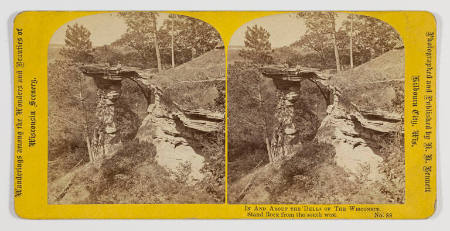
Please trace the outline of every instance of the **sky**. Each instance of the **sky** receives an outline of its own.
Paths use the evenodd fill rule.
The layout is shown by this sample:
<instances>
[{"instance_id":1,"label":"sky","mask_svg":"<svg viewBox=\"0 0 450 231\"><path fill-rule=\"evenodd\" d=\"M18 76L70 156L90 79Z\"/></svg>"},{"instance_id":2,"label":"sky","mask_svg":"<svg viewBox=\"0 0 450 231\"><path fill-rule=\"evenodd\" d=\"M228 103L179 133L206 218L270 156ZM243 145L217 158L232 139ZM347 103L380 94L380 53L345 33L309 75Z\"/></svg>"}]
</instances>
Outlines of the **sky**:
<instances>
[{"instance_id":1,"label":"sky","mask_svg":"<svg viewBox=\"0 0 450 231\"><path fill-rule=\"evenodd\" d=\"M289 45L298 40L306 31L306 27L304 23L304 20L296 17L296 13L284 13L286 14L273 15L260 18L251 21L247 23L242 26L235 32L230 41L230 46L244 46L245 32L248 26L259 25L266 29L270 34L270 40L272 48L276 48ZM336 22L337 27L339 28L347 14L343 13L338 13L338 16Z\"/></svg>"},{"instance_id":2,"label":"sky","mask_svg":"<svg viewBox=\"0 0 450 231\"><path fill-rule=\"evenodd\" d=\"M69 22L58 29L54 34L50 41L50 44L65 44L65 33L67 29L67 25L72 25L77 23L86 27L91 33L91 39L93 46L100 46L109 44L115 41L121 37L121 35L125 33L127 29L127 26L124 20L115 13L100 13L102 14L97 14L78 18ZM161 26L163 21L168 18L168 13L159 13L159 18L158 16L157 23L158 27Z\"/></svg>"},{"instance_id":3,"label":"sky","mask_svg":"<svg viewBox=\"0 0 450 231\"><path fill-rule=\"evenodd\" d=\"M294 13L287 13L285 14L272 15L253 20L245 24L238 29L231 38L230 45L235 46L244 46L244 37L247 26L259 25L265 28L271 34L270 39L273 48L289 45L296 41L306 32L306 28L303 19L297 18ZM65 34L68 25L72 25L76 23L83 25L91 32L91 40L94 46L100 46L109 44L120 38L127 30L127 26L124 20L115 13L103 13L82 17L71 21L64 25L55 32L49 44L64 44ZM162 22L167 19L169 14L160 12L157 21L158 28L162 26ZM347 14L338 12L337 24L338 28Z\"/></svg>"}]
</instances>

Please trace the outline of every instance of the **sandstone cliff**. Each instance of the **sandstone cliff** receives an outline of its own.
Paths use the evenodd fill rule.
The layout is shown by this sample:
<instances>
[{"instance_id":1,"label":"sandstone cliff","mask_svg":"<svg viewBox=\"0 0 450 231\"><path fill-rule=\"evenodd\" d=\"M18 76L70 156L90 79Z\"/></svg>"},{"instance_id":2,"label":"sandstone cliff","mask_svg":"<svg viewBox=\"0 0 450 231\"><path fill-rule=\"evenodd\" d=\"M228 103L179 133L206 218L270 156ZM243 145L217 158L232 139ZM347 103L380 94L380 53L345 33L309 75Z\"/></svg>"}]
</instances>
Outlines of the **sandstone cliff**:
<instances>
[{"instance_id":1,"label":"sandstone cliff","mask_svg":"<svg viewBox=\"0 0 450 231\"><path fill-rule=\"evenodd\" d=\"M309 195L305 193L292 194L295 187L304 188L302 179L293 184L285 179L286 163L293 162L300 164L314 162L311 156L315 154L302 153L305 143L311 143L301 137L302 129L311 129L315 130L313 142L333 146L332 156L330 164L317 163L318 170L309 170L320 176L307 176L307 178L329 176L328 182L341 181L342 185L353 184L361 190L360 194L371 194L362 199L362 203L393 203L396 199L380 196L384 192L392 189L385 189L392 186L404 188L404 182L399 181L403 176L394 176L386 171L384 167L392 156L404 155L402 143L394 143L394 140L403 140L403 134L404 50L400 48L391 51L363 65L331 77L324 75L319 71L310 68L274 66L262 68L261 71L264 76L272 78L277 91L278 104L275 116L277 123L272 136L270 159L272 163L263 167L258 168L232 185L230 191L230 201L237 203L264 203L277 201L288 203L282 199L291 200L295 203L308 201L307 198L292 198L301 195ZM316 91L320 91L326 108L322 116L315 115L320 121L319 126L306 127L299 122L296 117L303 113L302 108L312 107L307 102L298 100L304 92L301 87L308 82L314 83ZM295 156L301 152L305 159L295 160ZM329 198L330 202L339 202L340 198L333 199ZM272 198L275 191L278 198ZM323 198L318 200L326 202L327 198ZM336 173L326 174L329 170ZM302 178L301 171L297 177ZM405 174L399 170L398 174Z\"/></svg>"}]
</instances>

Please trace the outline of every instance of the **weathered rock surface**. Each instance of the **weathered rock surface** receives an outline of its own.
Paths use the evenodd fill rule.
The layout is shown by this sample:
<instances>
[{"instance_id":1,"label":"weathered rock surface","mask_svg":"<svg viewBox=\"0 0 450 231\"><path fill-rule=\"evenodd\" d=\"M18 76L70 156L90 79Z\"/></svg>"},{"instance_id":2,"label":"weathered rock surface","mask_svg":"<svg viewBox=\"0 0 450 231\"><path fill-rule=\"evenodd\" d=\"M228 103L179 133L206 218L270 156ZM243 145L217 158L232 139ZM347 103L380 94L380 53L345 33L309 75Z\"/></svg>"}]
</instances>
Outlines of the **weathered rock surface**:
<instances>
[{"instance_id":1,"label":"weathered rock surface","mask_svg":"<svg viewBox=\"0 0 450 231\"><path fill-rule=\"evenodd\" d=\"M375 153L357 130L356 127L360 126L375 133L388 133L401 131L402 119L400 115L392 112L379 111L375 112L362 111L343 96L339 88L330 84L327 78L320 77L316 70L308 68L289 68L278 66L269 66L261 69L263 75L273 79L275 85L278 91L278 104L275 116L279 123L274 132L271 145L273 157L270 162L277 164L280 159L289 159L301 146L301 142L298 137L297 132L293 119L296 113L294 106L295 101L301 93L300 87L302 81L308 80L313 82L321 92L327 104L327 114L322 121L315 138L319 142L332 144L335 148L335 157L336 164L351 174L352 179L365 179L371 181L381 181L384 176L380 173L379 166L383 159Z\"/></svg>"},{"instance_id":2,"label":"weathered rock surface","mask_svg":"<svg viewBox=\"0 0 450 231\"><path fill-rule=\"evenodd\" d=\"M207 110L202 109L192 110L184 110L177 106L180 112L174 113L174 117L176 117L181 122L184 127L195 130L199 132L204 132L208 133L217 131L221 129L221 123L224 119L224 115L221 113L217 113L211 112Z\"/></svg>"},{"instance_id":3,"label":"weathered rock surface","mask_svg":"<svg viewBox=\"0 0 450 231\"><path fill-rule=\"evenodd\" d=\"M98 88L97 97L98 104L96 112L99 122L95 130L93 144L95 156L94 161L114 155L123 144L115 139L119 127L114 120L116 110L115 103L121 95L121 81L127 78L137 83L143 92L149 105L147 110L148 115L142 122L136 134L137 140L153 143L156 148L156 159L157 163L167 169L175 179L183 179L189 184L194 184L205 177L201 170L204 165L205 158L196 152L185 136L202 135L223 130L224 115L220 113L214 113L203 109L185 110L175 103L165 97L163 91L158 87L153 85L148 82L149 75L142 76L145 72L126 67L113 67L98 65L89 65L80 68L85 75L93 77Z\"/></svg>"},{"instance_id":4,"label":"weathered rock surface","mask_svg":"<svg viewBox=\"0 0 450 231\"><path fill-rule=\"evenodd\" d=\"M384 176L379 170L379 164L383 161L382 157L378 156L365 137L376 136L383 136L384 134L403 133L403 119L402 115L403 109L404 77L404 49L399 48L390 51L368 62L353 69L337 74L328 80L320 81L329 88L333 94L327 112L327 116L322 122L316 137L319 141L326 142L334 145L336 149L336 163L354 176L372 181L380 181Z\"/></svg>"},{"instance_id":5,"label":"weathered rock surface","mask_svg":"<svg viewBox=\"0 0 450 231\"><path fill-rule=\"evenodd\" d=\"M192 129L197 132L204 133L216 132L222 129L220 124L222 121L220 115L203 110L199 110L190 114L186 113L175 104L168 105L162 98L163 94L161 89L151 85L155 93L154 102L148 106L148 115L142 123L138 131L136 138L140 140L153 143L156 147L156 159L157 163L165 168L171 173L173 178L186 178L188 184L194 184L205 177L201 170L203 168L205 160L203 156L197 153L186 138L181 130L186 129Z\"/></svg>"},{"instance_id":6,"label":"weathered rock surface","mask_svg":"<svg viewBox=\"0 0 450 231\"><path fill-rule=\"evenodd\" d=\"M322 146L332 148L324 151L331 154L334 147L334 158L324 162L305 174L297 170L293 179L286 184L286 177L281 176L284 170L275 163L255 167L253 171L230 184L228 196L230 203L264 203L271 204L280 203L284 204L293 203L342 203L347 204L349 199L356 203L392 203L396 200L390 198L389 193L384 186L393 184L392 175L397 174L398 179L402 179L402 170L390 171L390 176L385 175L391 157L401 159L402 147L393 147L393 145L400 145L403 127L404 59L404 49L396 49L386 53L379 57L357 67L352 70L344 71L329 78L330 74L307 68L291 68L280 66L272 66L261 68L261 72L267 77L271 78L279 92L277 96L278 102L288 101L298 94L297 104L298 108L294 108L293 114L299 113L297 109L302 108L303 103L305 107L315 107L310 102L302 100L302 94L308 94L299 87L295 93L290 93L286 91L289 87L306 86L307 81L313 82L325 99L326 104L320 107L320 116L315 117L320 123L314 138L316 142L328 144ZM284 130L275 130L275 134L292 135L302 129L298 125L296 129L286 126ZM277 114L277 121L288 121L293 115L289 113ZM403 189L402 183L398 183L398 188ZM296 163L288 159L284 163ZM303 155L295 157L307 159ZM290 105L289 101L281 105ZM310 181L314 181L312 188ZM305 98L312 99L311 95ZM401 165L401 160L397 164Z\"/></svg>"},{"instance_id":7,"label":"weathered rock surface","mask_svg":"<svg viewBox=\"0 0 450 231\"><path fill-rule=\"evenodd\" d=\"M328 143L335 147L335 158L336 164L351 174L352 179L368 180L373 182L378 181L383 181L385 176L380 172L379 168L383 158L376 154L369 145L368 143L357 130L356 127L359 126L377 133L385 133L401 131L402 121L401 119L392 114L388 117L381 116L381 114L375 117L371 117L366 114L361 113L356 106L343 101L340 90L336 87L329 86L330 92L332 92L331 104L327 107L327 115L322 121L317 133L316 138L319 142Z\"/></svg>"},{"instance_id":8,"label":"weathered rock surface","mask_svg":"<svg viewBox=\"0 0 450 231\"><path fill-rule=\"evenodd\" d=\"M123 77L121 75L120 70L110 69L106 67L98 65L87 65L80 68L84 75L94 78L94 81L97 87L97 105L95 114L97 118L91 143L88 149L91 161L95 162L105 158L113 156L122 146L120 139L117 139L118 127L115 120L116 116L116 103L121 94L121 81Z\"/></svg>"},{"instance_id":9,"label":"weathered rock surface","mask_svg":"<svg viewBox=\"0 0 450 231\"><path fill-rule=\"evenodd\" d=\"M277 97L278 101L275 116L278 122L272 135L270 157L270 162L277 164L282 160L291 158L302 146L301 139L299 135L299 128L296 124L295 120L296 116L299 112L295 105L299 97L302 93L301 88L302 81L306 80L315 81L322 79L315 73L316 69L308 68L289 68L282 66L267 66L260 69L261 72L264 76L272 79L277 89Z\"/></svg>"}]
</instances>

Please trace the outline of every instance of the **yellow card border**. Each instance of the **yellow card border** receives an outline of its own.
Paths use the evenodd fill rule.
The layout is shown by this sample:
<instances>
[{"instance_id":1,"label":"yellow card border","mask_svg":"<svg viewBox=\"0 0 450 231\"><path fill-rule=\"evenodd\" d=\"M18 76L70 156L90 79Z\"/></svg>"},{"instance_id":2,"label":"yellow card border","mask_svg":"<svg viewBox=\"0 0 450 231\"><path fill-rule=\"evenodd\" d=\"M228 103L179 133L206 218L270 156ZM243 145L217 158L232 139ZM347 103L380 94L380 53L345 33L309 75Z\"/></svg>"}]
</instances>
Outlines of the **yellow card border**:
<instances>
[{"instance_id":1,"label":"yellow card border","mask_svg":"<svg viewBox=\"0 0 450 231\"><path fill-rule=\"evenodd\" d=\"M49 41L56 30L73 19L94 14L112 12L108 11L32 11L19 13L15 18L13 31L14 57L14 109L15 143L14 178L15 200L15 211L20 217L33 219L94 218L198 218L210 219L248 218L246 210L257 207L269 212L270 207L301 207L306 205L259 205L215 204L101 204L79 205L47 205L48 118L47 83L47 58ZM405 48L405 150L406 198L404 204L341 205L307 205L322 212L337 210L336 217L328 217L328 219L408 219L429 217L434 213L436 200L436 40L436 24L434 16L430 12L418 11L397 11L365 12L347 12L375 17L388 23L401 35ZM233 34L239 27L256 18L289 12L277 11L175 11L169 12L198 18L210 24L218 30L225 44L225 55L227 55L228 44ZM419 139L418 145L411 147L412 113L416 109L420 112L417 127L422 135L426 131L431 131L431 139L427 141L432 143L431 149L424 149L424 139ZM37 144L30 149L27 144L30 133L30 110L36 110L36 137ZM419 103L417 107L412 106L412 76L420 76ZM36 109L30 106L31 79L37 78ZM427 169L429 171L430 192L424 192L424 182ZM428 57L431 59L428 79L426 71L427 46L431 46ZM424 96L432 96L431 107L426 108ZM312 211L309 216L301 218L315 219L324 217L315 217ZM424 154L431 155L432 161L425 162ZM434 39L430 42L426 33L434 33ZM362 209L359 211L351 211L351 205ZM430 120L428 126L425 123L427 115ZM18 119L22 119L21 126ZM20 66L23 61L24 67Z\"/></svg>"}]
</instances>

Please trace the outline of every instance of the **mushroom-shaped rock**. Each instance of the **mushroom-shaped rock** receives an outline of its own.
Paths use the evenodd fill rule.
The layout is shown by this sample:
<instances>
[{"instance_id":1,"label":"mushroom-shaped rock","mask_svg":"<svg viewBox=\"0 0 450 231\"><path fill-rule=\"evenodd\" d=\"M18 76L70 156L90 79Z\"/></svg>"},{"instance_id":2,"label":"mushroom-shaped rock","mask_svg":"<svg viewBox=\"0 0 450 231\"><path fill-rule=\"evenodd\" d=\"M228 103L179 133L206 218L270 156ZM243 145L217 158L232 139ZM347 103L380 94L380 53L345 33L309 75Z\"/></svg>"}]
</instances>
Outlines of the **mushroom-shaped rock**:
<instances>
[{"instance_id":1,"label":"mushroom-shaped rock","mask_svg":"<svg viewBox=\"0 0 450 231\"><path fill-rule=\"evenodd\" d=\"M95 115L96 113L97 121L94 130L94 135L92 139L92 143L90 153L89 153L91 161L97 161L115 154L122 145L121 140L116 138L119 132L118 130L119 126L116 123L117 114L116 102L120 97L122 92L121 89L122 86L121 81L124 79L138 76L137 72L130 68L115 67L111 67L107 65L92 64L78 67L84 76L93 78L97 89L97 105Z\"/></svg>"},{"instance_id":2,"label":"mushroom-shaped rock","mask_svg":"<svg viewBox=\"0 0 450 231\"><path fill-rule=\"evenodd\" d=\"M297 113L294 105L300 95L301 82L306 79L315 79L320 77L316 73L317 69L299 67L291 68L279 65L271 65L262 67L259 69L263 76L272 79L278 91L278 101L275 116L278 121L278 127L276 127L272 135L270 156L271 162L278 162L283 159L292 157L301 145L295 122L295 114Z\"/></svg>"}]
</instances>

